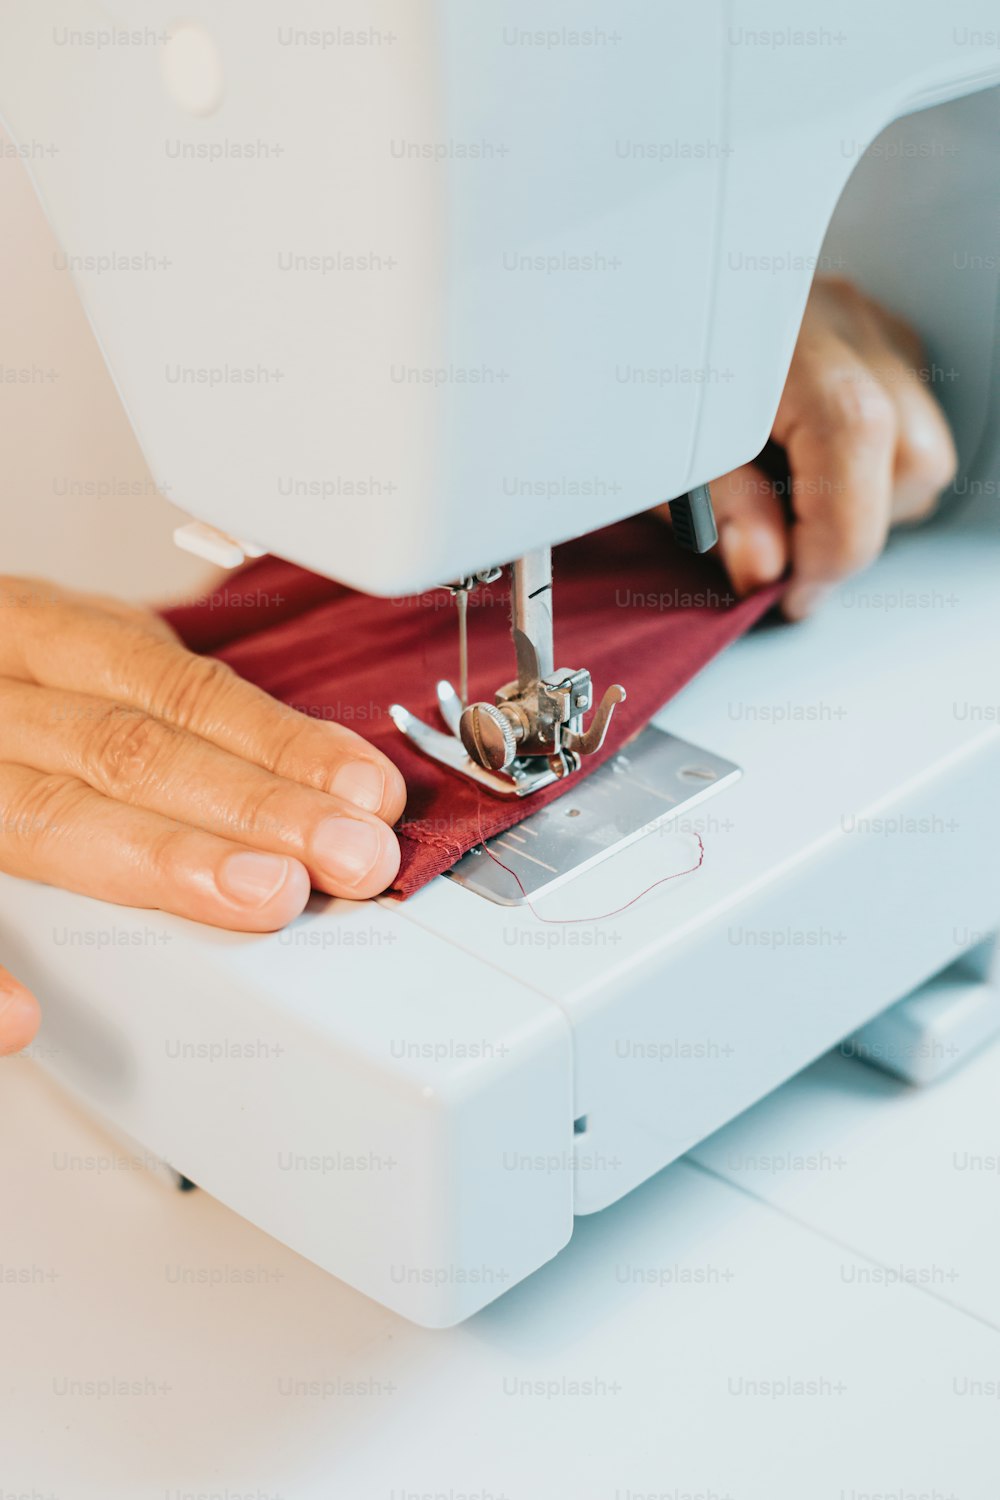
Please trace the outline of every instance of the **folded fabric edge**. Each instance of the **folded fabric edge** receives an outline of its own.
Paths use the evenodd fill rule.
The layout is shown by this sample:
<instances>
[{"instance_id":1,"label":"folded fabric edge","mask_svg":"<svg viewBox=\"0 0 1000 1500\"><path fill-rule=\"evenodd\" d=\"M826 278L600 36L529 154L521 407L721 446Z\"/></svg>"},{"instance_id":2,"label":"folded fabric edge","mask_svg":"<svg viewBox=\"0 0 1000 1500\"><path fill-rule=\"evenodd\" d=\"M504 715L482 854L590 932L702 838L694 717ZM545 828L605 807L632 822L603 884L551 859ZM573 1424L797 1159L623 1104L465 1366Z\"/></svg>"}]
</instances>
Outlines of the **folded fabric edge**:
<instances>
[{"instance_id":1,"label":"folded fabric edge","mask_svg":"<svg viewBox=\"0 0 1000 1500\"><path fill-rule=\"evenodd\" d=\"M487 837L493 837L520 823L535 808L541 808L565 794L569 787L597 770L630 742L667 703L712 660L746 631L730 634L731 616L724 617L726 639L707 655L705 661L679 682L664 703L651 711L624 740L604 746L603 750L590 758L567 786L554 788L532 800L531 804L513 800L507 805L485 794L480 797L478 811ZM404 850L409 846L417 869L411 871L409 859L404 858L397 879L387 893L405 899L419 890L436 876L451 868L478 839L469 844L449 838L433 828L421 827L419 820L397 825L397 835ZM739 606L746 618L746 630L758 624L776 604L785 586L783 580L748 597Z\"/></svg>"}]
</instances>

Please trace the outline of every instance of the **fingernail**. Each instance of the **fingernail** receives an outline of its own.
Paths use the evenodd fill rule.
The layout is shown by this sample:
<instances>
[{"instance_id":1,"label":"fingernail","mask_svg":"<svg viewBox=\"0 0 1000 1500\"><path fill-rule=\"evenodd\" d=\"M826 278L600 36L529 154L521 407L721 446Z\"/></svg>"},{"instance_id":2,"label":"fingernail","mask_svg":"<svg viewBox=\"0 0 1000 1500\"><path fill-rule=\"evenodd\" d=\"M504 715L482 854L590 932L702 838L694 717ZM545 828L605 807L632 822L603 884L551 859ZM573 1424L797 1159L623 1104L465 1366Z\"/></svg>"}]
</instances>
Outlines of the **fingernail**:
<instances>
[{"instance_id":1,"label":"fingernail","mask_svg":"<svg viewBox=\"0 0 1000 1500\"><path fill-rule=\"evenodd\" d=\"M786 545L782 536L767 526L750 522L743 524L725 522L720 529L719 543L725 565L737 594L744 594L778 579L786 566Z\"/></svg>"},{"instance_id":2,"label":"fingernail","mask_svg":"<svg viewBox=\"0 0 1000 1500\"><path fill-rule=\"evenodd\" d=\"M242 852L228 855L219 867L218 883L224 894L244 905L262 908L281 888L287 879L289 864L288 860L279 856L250 852Z\"/></svg>"},{"instance_id":3,"label":"fingernail","mask_svg":"<svg viewBox=\"0 0 1000 1500\"><path fill-rule=\"evenodd\" d=\"M765 525L757 524L748 528L747 548L752 559L755 586L761 587L780 578L787 565L787 543L783 534Z\"/></svg>"},{"instance_id":4,"label":"fingernail","mask_svg":"<svg viewBox=\"0 0 1000 1500\"><path fill-rule=\"evenodd\" d=\"M18 986L8 993L0 992L0 1056L27 1046L37 1029L39 1014L37 1002L31 994Z\"/></svg>"},{"instance_id":5,"label":"fingernail","mask_svg":"<svg viewBox=\"0 0 1000 1500\"><path fill-rule=\"evenodd\" d=\"M333 792L366 811L376 812L381 805L384 793L385 779L383 771L370 760L350 760L335 773L331 787Z\"/></svg>"},{"instance_id":6,"label":"fingernail","mask_svg":"<svg viewBox=\"0 0 1000 1500\"><path fill-rule=\"evenodd\" d=\"M377 828L359 820L348 818L329 818L320 824L312 840L312 849L317 863L330 875L351 884L357 883L371 871L381 853L381 839Z\"/></svg>"},{"instance_id":7,"label":"fingernail","mask_svg":"<svg viewBox=\"0 0 1000 1500\"><path fill-rule=\"evenodd\" d=\"M719 548L725 568L736 593L741 595L747 591L748 585L745 575L745 565L743 553L743 540L741 527L728 521L722 523L719 529Z\"/></svg>"}]
</instances>

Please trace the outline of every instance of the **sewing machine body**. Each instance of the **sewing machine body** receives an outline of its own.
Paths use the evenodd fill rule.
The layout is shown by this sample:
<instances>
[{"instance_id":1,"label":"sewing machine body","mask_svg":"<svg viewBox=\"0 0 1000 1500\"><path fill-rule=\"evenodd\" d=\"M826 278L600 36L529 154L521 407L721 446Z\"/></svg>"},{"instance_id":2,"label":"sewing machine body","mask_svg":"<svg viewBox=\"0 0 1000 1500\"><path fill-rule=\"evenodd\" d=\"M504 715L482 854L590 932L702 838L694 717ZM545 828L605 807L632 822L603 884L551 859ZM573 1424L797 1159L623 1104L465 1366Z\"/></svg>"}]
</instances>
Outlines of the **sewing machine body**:
<instances>
[{"instance_id":1,"label":"sewing machine body","mask_svg":"<svg viewBox=\"0 0 1000 1500\"><path fill-rule=\"evenodd\" d=\"M903 2L840 5L835 21L784 0L753 26L716 0L689 7L590 0L575 6L569 34L564 6L501 0L371 0L337 7L337 32L369 35L368 45L309 43L331 29L329 6L305 0L289 16L275 7L206 0L186 7L180 42L168 40L179 17L169 0L118 0L114 24L140 44L73 43L110 25L93 0L17 0L0 20L0 110L16 142L60 145L27 161L157 483L198 520L370 592L394 595L431 586L638 512L725 473L761 449L770 429L829 217L859 156L890 120L1000 77L1000 54L973 34L996 23L989 0L970 0L945 14ZM112 274L95 262L103 251L163 257L162 270ZM546 45L546 31L594 39Z\"/></svg>"},{"instance_id":2,"label":"sewing machine body","mask_svg":"<svg viewBox=\"0 0 1000 1500\"><path fill-rule=\"evenodd\" d=\"M17 139L77 136L79 151L28 163L67 253L157 247L175 266L152 293L81 268L76 279L155 474L201 520L378 593L422 587L640 510L752 457L768 433L828 219L853 165L882 128L905 110L955 98L889 129L856 170L823 249L825 266L856 277L925 332L960 446L964 485L980 493L933 527L897 538L886 557L811 623L741 640L666 709L659 723L742 767L743 775L677 823L633 843L543 900L547 918L599 915L692 863L699 833L706 861L613 918L553 927L440 879L405 904L317 902L287 933L250 938L0 878L4 962L38 990L47 1011L37 1057L119 1130L288 1244L407 1317L438 1326L466 1317L559 1251L577 1214L602 1209L867 1021L971 952L986 982L1000 906L997 542L996 343L996 90L957 97L1000 77L1000 53L955 37L993 20L985 3L939 19L931 6L842 6L826 41L797 48L728 39L722 5L669 14L658 6L577 7L574 25L643 36L625 72L608 44L590 55L531 44L485 49L486 26L517 24L509 6L436 5L422 41L387 0L357 22L403 36L396 50L310 55L323 86L277 88L283 55L246 7L193 4L187 13L217 38L227 80L220 113L173 114L155 51L129 70L118 53L48 46L55 6L9 6L1 22L0 103ZM278 273L275 258L291 244L306 254L367 249L399 261L386 275ZM704 145L703 155L656 161L633 154L595 176L593 146L612 108L630 141ZM164 138L214 144L277 137L289 160L170 160ZM385 139L508 144L509 155L394 162ZM523 257L599 253L622 262L601 274L501 269L505 247ZM173 365L283 370L281 382L184 382L164 375ZM165 5L122 3L123 25L167 26ZM768 34L811 26L791 4L770 9ZM84 27L96 13L82 3L57 12ZM357 480L381 485L377 498L344 498ZM392 364L447 377L393 381ZM322 191L328 151L344 193ZM543 486L543 494L504 495L505 480ZM488 369L510 377L459 381L456 372ZM616 361L654 378L615 380ZM542 27L537 6L523 8L524 30Z\"/></svg>"},{"instance_id":3,"label":"sewing machine body","mask_svg":"<svg viewBox=\"0 0 1000 1500\"><path fill-rule=\"evenodd\" d=\"M745 772L672 832L648 835L540 903L545 917L590 915L616 907L659 877L691 865L696 830L707 851L698 876L667 883L618 917L563 927L541 925L529 910L492 904L442 878L404 904L317 901L289 931L250 938L0 878L5 960L44 996L47 1017L35 1051L46 1066L133 1140L311 1259L415 1321L438 1326L461 1320L552 1257L570 1237L574 1215L602 1209L933 975L990 942L1000 910L997 540L990 502L935 528L900 538L871 574L803 628L761 632L736 644L666 709L659 722L685 737L723 747Z\"/></svg>"}]
</instances>

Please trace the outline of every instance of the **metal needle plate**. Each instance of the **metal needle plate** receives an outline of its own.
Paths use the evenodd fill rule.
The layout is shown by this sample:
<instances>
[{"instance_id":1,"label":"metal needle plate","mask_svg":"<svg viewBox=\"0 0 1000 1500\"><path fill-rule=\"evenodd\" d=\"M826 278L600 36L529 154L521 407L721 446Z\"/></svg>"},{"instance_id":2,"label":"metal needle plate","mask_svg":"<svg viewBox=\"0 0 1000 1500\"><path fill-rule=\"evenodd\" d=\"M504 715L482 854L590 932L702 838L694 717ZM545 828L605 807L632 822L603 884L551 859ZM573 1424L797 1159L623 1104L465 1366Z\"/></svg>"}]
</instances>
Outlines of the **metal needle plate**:
<instances>
[{"instance_id":1,"label":"metal needle plate","mask_svg":"<svg viewBox=\"0 0 1000 1500\"><path fill-rule=\"evenodd\" d=\"M523 896L511 875L488 857L481 846L468 851L446 875L451 880L499 904L516 905L540 897L686 811L741 775L737 765L650 725L592 775L572 785L565 795L487 842L489 849L516 873L524 888Z\"/></svg>"}]
</instances>

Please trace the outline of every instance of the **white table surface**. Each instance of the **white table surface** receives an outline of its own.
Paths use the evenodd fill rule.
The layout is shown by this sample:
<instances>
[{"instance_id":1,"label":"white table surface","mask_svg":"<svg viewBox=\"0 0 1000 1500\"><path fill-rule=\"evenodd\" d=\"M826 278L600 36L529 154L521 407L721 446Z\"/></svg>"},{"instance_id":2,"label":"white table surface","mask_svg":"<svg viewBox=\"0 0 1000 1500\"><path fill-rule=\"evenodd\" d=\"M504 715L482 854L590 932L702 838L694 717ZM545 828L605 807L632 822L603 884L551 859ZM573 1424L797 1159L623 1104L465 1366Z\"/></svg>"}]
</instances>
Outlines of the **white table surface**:
<instances>
[{"instance_id":1,"label":"white table surface","mask_svg":"<svg viewBox=\"0 0 1000 1500\"><path fill-rule=\"evenodd\" d=\"M986 1113L1000 1083L1000 1047L965 1072L921 1095L883 1081L859 1063L823 1062L698 1153L705 1166L682 1161L608 1211L582 1222L564 1255L467 1324L443 1334L416 1329L328 1277L202 1193L173 1193L144 1171L121 1165L122 1151L27 1060L0 1064L0 1500L23 1494L48 1500L177 1500L192 1495L275 1500L410 1500L410 1496L519 1500L861 1500L872 1495L949 1500L995 1500L1000 1491L1000 1350L989 1264L1000 1265L999 1180L980 1170L941 1196L940 1159L974 1140L1000 1145L1000 1112ZM725 1159L768 1150L841 1153L865 1168L772 1173L766 1183L738 1176ZM960 1283L922 1288L864 1274L880 1261L959 1267Z\"/></svg>"}]
</instances>

